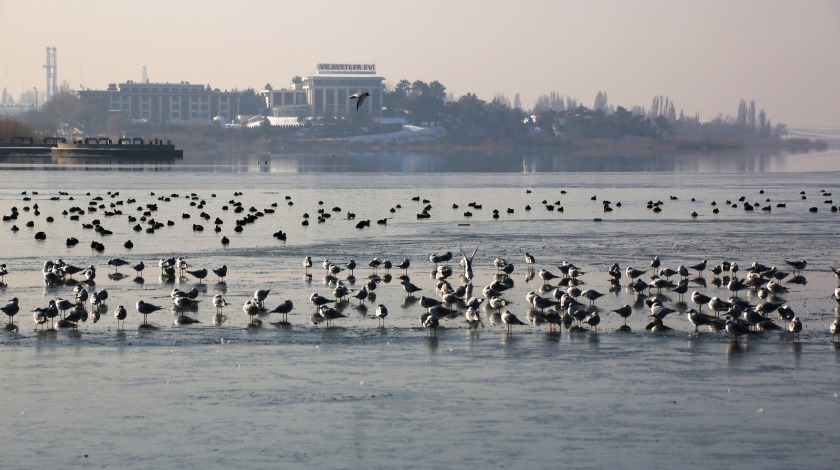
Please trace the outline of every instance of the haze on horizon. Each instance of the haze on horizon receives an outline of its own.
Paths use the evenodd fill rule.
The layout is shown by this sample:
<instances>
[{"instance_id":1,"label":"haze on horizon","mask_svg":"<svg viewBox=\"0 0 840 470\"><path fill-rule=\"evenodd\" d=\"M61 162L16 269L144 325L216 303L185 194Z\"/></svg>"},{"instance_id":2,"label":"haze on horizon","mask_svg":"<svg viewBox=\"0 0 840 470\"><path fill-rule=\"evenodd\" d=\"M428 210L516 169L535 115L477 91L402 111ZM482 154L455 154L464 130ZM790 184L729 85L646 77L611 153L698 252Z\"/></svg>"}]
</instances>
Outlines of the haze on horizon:
<instances>
[{"instance_id":1,"label":"haze on horizon","mask_svg":"<svg viewBox=\"0 0 840 470\"><path fill-rule=\"evenodd\" d=\"M402 2L380 0L296 2L259 0L235 2L182 0L173 2L157 0L130 3L83 0L69 3L45 0L0 0L0 83L16 101L23 91L45 88L45 47L56 46L58 82L68 81L71 88L105 89L107 84L141 79L142 66L147 66L149 81L209 84L222 90L288 86L292 77L314 74L317 62L374 63L390 87L402 79L441 82L456 99L469 91L488 101L499 92L512 101L519 92L523 109L531 109L539 96L555 91L591 108L598 90L607 93L610 105L650 107L653 96L664 95L674 101L676 108L705 122L720 114L735 116L739 100L755 100L773 122L795 127L840 127L840 3L835 0L577 1L493 1L477 0Z\"/></svg>"}]
</instances>

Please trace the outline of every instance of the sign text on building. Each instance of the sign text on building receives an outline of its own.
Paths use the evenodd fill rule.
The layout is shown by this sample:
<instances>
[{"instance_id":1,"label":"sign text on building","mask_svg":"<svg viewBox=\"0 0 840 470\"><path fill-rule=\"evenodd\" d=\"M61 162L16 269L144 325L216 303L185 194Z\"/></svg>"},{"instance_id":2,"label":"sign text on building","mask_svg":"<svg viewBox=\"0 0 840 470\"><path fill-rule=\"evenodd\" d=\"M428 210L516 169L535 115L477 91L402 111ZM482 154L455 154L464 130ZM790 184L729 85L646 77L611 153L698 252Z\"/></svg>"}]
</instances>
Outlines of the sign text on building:
<instances>
[{"instance_id":1,"label":"sign text on building","mask_svg":"<svg viewBox=\"0 0 840 470\"><path fill-rule=\"evenodd\" d=\"M318 73L334 73L369 74L376 74L376 64L347 64L325 63L319 63L317 66Z\"/></svg>"}]
</instances>

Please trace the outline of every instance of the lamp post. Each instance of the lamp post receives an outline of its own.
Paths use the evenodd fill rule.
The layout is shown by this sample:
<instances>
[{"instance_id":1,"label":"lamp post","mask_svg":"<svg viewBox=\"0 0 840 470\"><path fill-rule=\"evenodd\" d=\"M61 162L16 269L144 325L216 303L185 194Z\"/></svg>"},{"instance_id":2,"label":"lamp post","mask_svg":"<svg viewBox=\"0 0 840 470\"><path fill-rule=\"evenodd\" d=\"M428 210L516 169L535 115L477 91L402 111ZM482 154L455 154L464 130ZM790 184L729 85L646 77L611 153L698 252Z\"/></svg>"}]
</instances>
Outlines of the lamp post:
<instances>
[{"instance_id":1,"label":"lamp post","mask_svg":"<svg viewBox=\"0 0 840 470\"><path fill-rule=\"evenodd\" d=\"M38 91L37 87L33 87L35 92L35 109L37 112L38 108Z\"/></svg>"}]
</instances>

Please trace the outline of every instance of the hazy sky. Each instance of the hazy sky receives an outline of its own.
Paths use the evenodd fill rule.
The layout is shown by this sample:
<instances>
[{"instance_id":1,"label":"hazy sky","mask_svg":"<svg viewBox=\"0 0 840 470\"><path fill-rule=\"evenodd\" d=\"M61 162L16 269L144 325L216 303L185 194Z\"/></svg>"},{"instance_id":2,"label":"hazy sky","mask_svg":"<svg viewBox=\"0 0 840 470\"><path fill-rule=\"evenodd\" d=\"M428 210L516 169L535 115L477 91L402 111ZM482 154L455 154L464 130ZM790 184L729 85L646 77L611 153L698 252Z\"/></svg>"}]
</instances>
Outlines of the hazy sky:
<instances>
[{"instance_id":1,"label":"hazy sky","mask_svg":"<svg viewBox=\"0 0 840 470\"><path fill-rule=\"evenodd\" d=\"M373 63L390 86L402 79L442 82L456 98L470 91L486 101L501 92L511 100L520 92L523 108L531 108L539 95L557 91L591 107L598 90L606 91L611 105L650 107L653 95L668 95L687 114L710 120L719 114L735 115L739 99L754 100L773 122L784 122L791 126L840 126L840 0L626 0L622 1L494 0L366 0L362 1L196 0L90 1L0 0L0 85L17 98L23 90L45 89L45 47L56 46L59 82L68 81L72 87L105 88L109 83L140 79L145 64L150 81L203 83L220 89L286 87L294 75L312 75L318 62Z\"/></svg>"}]
</instances>

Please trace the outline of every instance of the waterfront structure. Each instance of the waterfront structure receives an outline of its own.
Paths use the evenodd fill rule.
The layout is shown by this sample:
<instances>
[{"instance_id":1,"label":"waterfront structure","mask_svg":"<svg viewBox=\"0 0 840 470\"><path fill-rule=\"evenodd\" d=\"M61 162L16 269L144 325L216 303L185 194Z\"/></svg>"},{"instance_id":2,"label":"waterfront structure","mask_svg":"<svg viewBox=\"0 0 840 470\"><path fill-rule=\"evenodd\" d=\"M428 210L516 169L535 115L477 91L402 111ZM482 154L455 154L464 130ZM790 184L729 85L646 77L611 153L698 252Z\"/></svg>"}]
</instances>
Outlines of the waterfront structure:
<instances>
[{"instance_id":1,"label":"waterfront structure","mask_svg":"<svg viewBox=\"0 0 840 470\"><path fill-rule=\"evenodd\" d=\"M101 103L111 112L124 112L132 121L165 124L182 124L192 120L200 120L209 121L215 117L219 117L229 122L234 120L239 113L240 94L235 92L224 92L201 85L192 84L188 82L172 83L156 83L127 81L119 84L111 83L106 90L79 90L79 97L82 102Z\"/></svg>"},{"instance_id":2,"label":"waterfront structure","mask_svg":"<svg viewBox=\"0 0 840 470\"><path fill-rule=\"evenodd\" d=\"M349 96L359 92L367 92L371 94L357 111L372 117L381 117L384 90L383 77L377 75L376 64L319 63L317 67L317 73L303 78L296 77L289 89L265 89L260 94L266 99L266 106L273 116L326 117L344 117L356 112L356 102L350 100Z\"/></svg>"}]
</instances>

